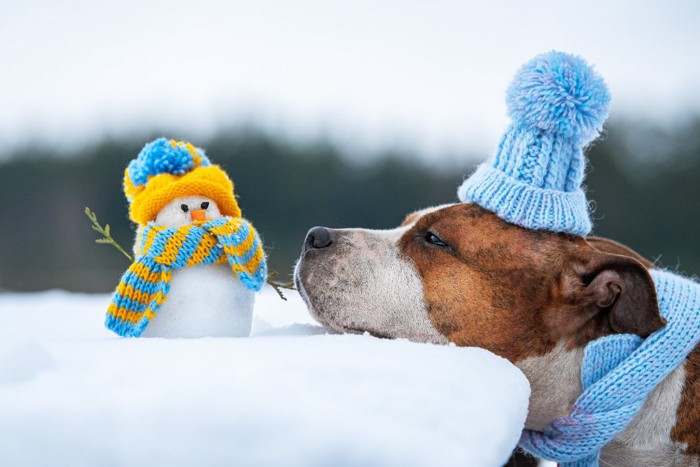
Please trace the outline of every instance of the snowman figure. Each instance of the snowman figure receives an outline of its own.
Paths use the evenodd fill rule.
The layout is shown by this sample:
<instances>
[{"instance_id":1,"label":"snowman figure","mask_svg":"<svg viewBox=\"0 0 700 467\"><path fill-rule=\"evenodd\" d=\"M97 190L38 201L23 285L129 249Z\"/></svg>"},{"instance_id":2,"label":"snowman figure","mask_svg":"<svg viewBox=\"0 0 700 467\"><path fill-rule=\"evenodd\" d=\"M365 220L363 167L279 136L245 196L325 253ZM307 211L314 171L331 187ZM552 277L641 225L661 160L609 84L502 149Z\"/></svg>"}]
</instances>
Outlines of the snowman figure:
<instances>
[{"instance_id":1,"label":"snowman figure","mask_svg":"<svg viewBox=\"0 0 700 467\"><path fill-rule=\"evenodd\" d=\"M224 171L211 163L202 150L187 143L160 138L146 145L125 171L124 190L130 205L129 216L138 226L134 247L135 261L123 276L108 308L106 326L119 335L133 337L240 337L250 335L255 294L266 281L267 269L261 240L252 225L242 217L233 193L233 184Z\"/></svg>"}]
</instances>

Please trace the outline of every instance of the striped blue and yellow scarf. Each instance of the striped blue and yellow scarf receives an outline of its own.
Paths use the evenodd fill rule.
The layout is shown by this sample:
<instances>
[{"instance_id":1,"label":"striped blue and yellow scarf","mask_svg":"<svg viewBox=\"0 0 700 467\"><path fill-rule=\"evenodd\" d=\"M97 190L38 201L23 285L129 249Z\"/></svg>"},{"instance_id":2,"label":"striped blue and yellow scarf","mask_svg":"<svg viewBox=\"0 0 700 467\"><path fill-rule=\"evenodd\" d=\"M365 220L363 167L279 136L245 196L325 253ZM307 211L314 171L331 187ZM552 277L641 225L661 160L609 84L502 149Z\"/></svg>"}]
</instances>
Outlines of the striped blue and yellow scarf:
<instances>
[{"instance_id":1,"label":"striped blue and yellow scarf","mask_svg":"<svg viewBox=\"0 0 700 467\"><path fill-rule=\"evenodd\" d=\"M222 217L211 221L197 222L178 228L163 227L150 223L141 229L137 237L137 258L122 277L107 311L106 327L120 335L127 337L139 337L167 297L173 269L202 264L222 264L228 262L233 271L248 289L259 292L267 277L267 267L261 240L252 225L243 218Z\"/></svg>"}]
</instances>

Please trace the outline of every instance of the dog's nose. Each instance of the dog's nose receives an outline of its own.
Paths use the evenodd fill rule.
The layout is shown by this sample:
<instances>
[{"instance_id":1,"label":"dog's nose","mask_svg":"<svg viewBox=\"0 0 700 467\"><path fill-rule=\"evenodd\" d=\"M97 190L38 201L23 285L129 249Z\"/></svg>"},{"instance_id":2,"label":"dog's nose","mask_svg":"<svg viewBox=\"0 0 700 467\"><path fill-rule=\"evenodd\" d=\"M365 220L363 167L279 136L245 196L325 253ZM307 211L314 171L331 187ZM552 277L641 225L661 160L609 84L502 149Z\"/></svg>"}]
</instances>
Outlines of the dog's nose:
<instances>
[{"instance_id":1,"label":"dog's nose","mask_svg":"<svg viewBox=\"0 0 700 467\"><path fill-rule=\"evenodd\" d=\"M332 234L328 228L317 226L310 229L306 236L305 243L305 249L320 249L325 248L329 246L333 243Z\"/></svg>"}]
</instances>

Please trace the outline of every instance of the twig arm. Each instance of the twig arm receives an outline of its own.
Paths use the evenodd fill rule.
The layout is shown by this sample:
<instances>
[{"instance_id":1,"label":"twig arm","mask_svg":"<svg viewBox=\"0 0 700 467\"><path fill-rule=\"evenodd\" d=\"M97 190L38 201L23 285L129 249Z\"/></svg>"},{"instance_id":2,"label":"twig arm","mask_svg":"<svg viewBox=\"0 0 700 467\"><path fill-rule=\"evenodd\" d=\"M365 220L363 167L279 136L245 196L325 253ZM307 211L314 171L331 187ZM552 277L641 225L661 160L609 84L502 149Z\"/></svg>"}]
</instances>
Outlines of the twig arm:
<instances>
[{"instance_id":1,"label":"twig arm","mask_svg":"<svg viewBox=\"0 0 700 467\"><path fill-rule=\"evenodd\" d=\"M96 214L89 209L89 207L85 207L85 212L86 216L91 220L92 224L92 229L101 234L104 238L99 238L95 240L96 243L105 244L109 244L113 246L125 256L130 262L133 261L132 256L127 253L113 238L110 232L110 227L107 223L103 228L99 223L97 219Z\"/></svg>"},{"instance_id":2,"label":"twig arm","mask_svg":"<svg viewBox=\"0 0 700 467\"><path fill-rule=\"evenodd\" d=\"M268 273L267 283L272 287L282 300L287 301L287 299L284 295L281 289L296 290L294 286L293 282L280 283L273 280L278 274L276 271L270 271L269 275Z\"/></svg>"}]
</instances>

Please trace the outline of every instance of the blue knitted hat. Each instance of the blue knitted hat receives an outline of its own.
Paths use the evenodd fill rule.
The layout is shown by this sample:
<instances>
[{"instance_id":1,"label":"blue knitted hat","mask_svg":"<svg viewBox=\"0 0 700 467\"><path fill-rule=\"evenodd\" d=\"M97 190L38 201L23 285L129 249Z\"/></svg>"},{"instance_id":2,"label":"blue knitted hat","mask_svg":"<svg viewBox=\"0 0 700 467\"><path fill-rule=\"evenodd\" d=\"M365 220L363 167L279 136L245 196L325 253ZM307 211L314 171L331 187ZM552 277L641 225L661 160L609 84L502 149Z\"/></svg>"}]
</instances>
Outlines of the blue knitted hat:
<instances>
[{"instance_id":1,"label":"blue knitted hat","mask_svg":"<svg viewBox=\"0 0 700 467\"><path fill-rule=\"evenodd\" d=\"M512 123L503 137L494 157L480 166L459 188L458 195L461 201L479 205L511 223L530 229L541 229L585 236L591 231L588 204L582 186L586 162L582 149L598 136L608 115L610 96L603 80L582 58L560 52L552 51L535 57L518 71L507 92L506 100Z\"/></svg>"}]
</instances>

